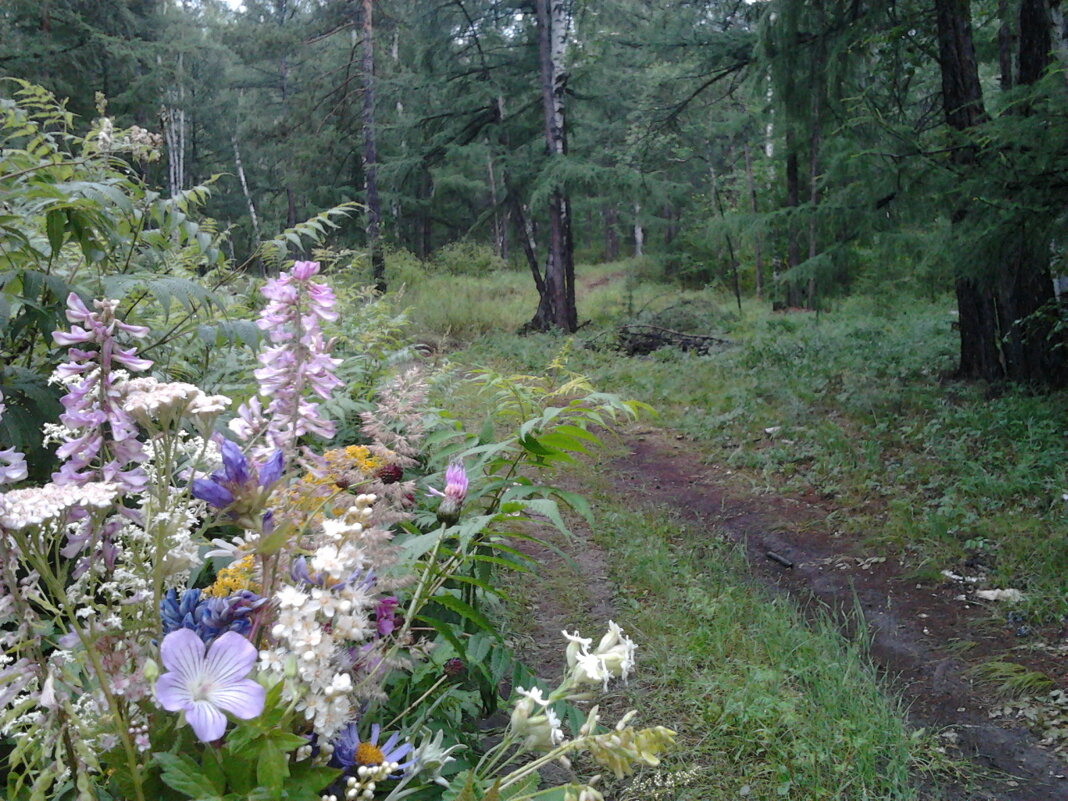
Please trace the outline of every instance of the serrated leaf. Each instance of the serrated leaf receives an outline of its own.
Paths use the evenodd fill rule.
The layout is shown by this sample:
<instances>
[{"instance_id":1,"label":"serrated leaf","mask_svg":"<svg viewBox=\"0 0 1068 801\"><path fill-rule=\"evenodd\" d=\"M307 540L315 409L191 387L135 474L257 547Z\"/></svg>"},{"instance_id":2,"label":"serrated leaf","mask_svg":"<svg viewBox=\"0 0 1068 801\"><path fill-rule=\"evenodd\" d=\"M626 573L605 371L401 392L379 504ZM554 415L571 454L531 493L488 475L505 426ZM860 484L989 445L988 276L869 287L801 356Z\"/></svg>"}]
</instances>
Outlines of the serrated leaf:
<instances>
[{"instance_id":1,"label":"serrated leaf","mask_svg":"<svg viewBox=\"0 0 1068 801\"><path fill-rule=\"evenodd\" d=\"M491 634L499 640L501 636L496 630L491 621L481 612L455 596L447 594L433 596L432 601L459 615L463 618L469 620L481 629Z\"/></svg>"},{"instance_id":2,"label":"serrated leaf","mask_svg":"<svg viewBox=\"0 0 1068 801\"><path fill-rule=\"evenodd\" d=\"M187 756L167 753L156 753L154 759L162 768L162 780L168 786L192 799L217 799L219 795L212 783L204 774L200 766Z\"/></svg>"},{"instance_id":3,"label":"serrated leaf","mask_svg":"<svg viewBox=\"0 0 1068 801\"><path fill-rule=\"evenodd\" d=\"M273 738L262 742L257 760L256 775L260 786L272 790L276 798L281 796L283 782L289 772L287 754L274 744Z\"/></svg>"},{"instance_id":4,"label":"serrated leaf","mask_svg":"<svg viewBox=\"0 0 1068 801\"><path fill-rule=\"evenodd\" d=\"M63 244L66 221L66 215L62 210L54 209L48 212L46 216L46 233L53 256L57 255Z\"/></svg>"}]
</instances>

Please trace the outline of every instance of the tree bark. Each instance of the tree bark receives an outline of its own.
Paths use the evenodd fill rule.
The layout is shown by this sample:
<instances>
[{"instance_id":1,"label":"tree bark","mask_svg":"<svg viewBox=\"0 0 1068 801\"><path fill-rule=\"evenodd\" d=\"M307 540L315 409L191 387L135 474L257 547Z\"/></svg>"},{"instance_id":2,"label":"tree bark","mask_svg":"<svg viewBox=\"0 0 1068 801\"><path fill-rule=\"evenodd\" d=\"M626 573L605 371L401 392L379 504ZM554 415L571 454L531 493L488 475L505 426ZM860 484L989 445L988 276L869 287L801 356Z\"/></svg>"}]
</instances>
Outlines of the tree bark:
<instances>
[{"instance_id":1,"label":"tree bark","mask_svg":"<svg viewBox=\"0 0 1068 801\"><path fill-rule=\"evenodd\" d=\"M362 115L363 139L363 165L366 207L365 224L367 243L372 269L372 276L376 291L384 293L387 288L385 273L384 256L380 241L381 209L378 192L376 135L375 126L375 93L372 0L362 0L361 29L361 66L363 82Z\"/></svg>"},{"instance_id":2,"label":"tree bark","mask_svg":"<svg viewBox=\"0 0 1068 801\"><path fill-rule=\"evenodd\" d=\"M999 26L997 34L999 68L1000 78L1000 87L1003 92L1014 86L1013 63L1013 53L1015 38L1015 27L1011 17L1009 0L998 0L998 8Z\"/></svg>"},{"instance_id":3,"label":"tree bark","mask_svg":"<svg viewBox=\"0 0 1068 801\"><path fill-rule=\"evenodd\" d=\"M602 208L602 216L604 229L604 260L610 262L618 260L620 253L620 245L618 227L618 212L615 205L610 204Z\"/></svg>"},{"instance_id":4,"label":"tree bark","mask_svg":"<svg viewBox=\"0 0 1068 801\"><path fill-rule=\"evenodd\" d=\"M642 257L644 254L644 229L641 223L641 207L640 203L635 203L633 209L634 213L633 230L633 253L634 257Z\"/></svg>"},{"instance_id":5,"label":"tree bark","mask_svg":"<svg viewBox=\"0 0 1068 801\"><path fill-rule=\"evenodd\" d=\"M764 296L763 233L758 229L754 235L755 293L758 300L763 300ZM758 211L757 197L756 193L751 154L749 143L745 142L743 148L748 191L750 203L750 210L755 217Z\"/></svg>"},{"instance_id":6,"label":"tree bark","mask_svg":"<svg viewBox=\"0 0 1068 801\"><path fill-rule=\"evenodd\" d=\"M261 239L257 211L249 189L242 161L236 133L231 133L231 140L234 156L236 169L242 191L248 208L253 234L253 247L258 249Z\"/></svg>"},{"instance_id":7,"label":"tree bark","mask_svg":"<svg viewBox=\"0 0 1068 801\"><path fill-rule=\"evenodd\" d=\"M538 309L529 326L539 331L556 328L572 333L577 327L577 313L575 305L573 250L569 201L563 188L558 186L551 191L549 202L549 245L544 277L544 290L541 294ZM563 97L567 76L563 67L565 36L567 20L563 0L536 0L540 72L545 137L549 160L561 158L567 153Z\"/></svg>"},{"instance_id":8,"label":"tree bark","mask_svg":"<svg viewBox=\"0 0 1068 801\"><path fill-rule=\"evenodd\" d=\"M1042 311L1053 306L1053 289L1048 267L1048 232L1025 217L1012 222L999 252L993 254L989 265L973 265L970 273L961 272L956 281L961 345L958 376L996 381L1005 379L1033 384L1062 385L1065 381L1065 364L1049 319ZM971 32L970 6L967 0L935 0L944 107L947 124L960 133L987 121ZM1020 84L1033 83L1041 76L1051 57L1050 23L1043 0L1021 0L1018 78ZM983 153L974 145L962 145L953 151L952 160L962 172L974 174L982 168ZM960 225L974 212L963 197L951 213L953 224Z\"/></svg>"},{"instance_id":9,"label":"tree bark","mask_svg":"<svg viewBox=\"0 0 1068 801\"><path fill-rule=\"evenodd\" d=\"M787 269L792 270L800 264L800 245L797 227L798 227L797 213L800 203L800 187L799 158L796 145L796 137L788 123L785 136L786 162L785 166L786 180L787 206L793 210L788 218L787 243ZM786 306L795 307L801 305L800 293L797 288L796 280L792 278L786 282Z\"/></svg>"}]
</instances>

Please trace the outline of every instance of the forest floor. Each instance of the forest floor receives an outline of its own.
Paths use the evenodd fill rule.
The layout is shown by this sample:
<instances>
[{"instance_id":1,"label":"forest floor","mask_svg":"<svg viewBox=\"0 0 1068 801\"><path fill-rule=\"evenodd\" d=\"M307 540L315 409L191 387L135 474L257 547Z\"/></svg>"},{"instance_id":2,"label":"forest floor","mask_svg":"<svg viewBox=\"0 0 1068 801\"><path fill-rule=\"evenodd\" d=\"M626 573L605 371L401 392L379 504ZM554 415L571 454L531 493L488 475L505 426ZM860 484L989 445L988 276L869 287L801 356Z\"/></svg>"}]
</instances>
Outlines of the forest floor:
<instances>
[{"instance_id":1,"label":"forest floor","mask_svg":"<svg viewBox=\"0 0 1068 801\"><path fill-rule=\"evenodd\" d=\"M644 426L630 429L593 463L565 474L564 485L640 512L678 520L690 554L698 558L716 543L733 543L746 554L750 578L773 597L785 595L800 605L809 619L830 615L843 633L868 639L867 651L887 687L904 701L910 726L933 732L950 754L972 763L966 775L928 773L912 780L921 798L942 801L1051 801L1068 798L1068 765L1032 732L1014 722L993 717L1004 702L970 679L969 667L1011 652L1018 645L1011 626L992 624L990 605L967 600L962 587L949 581L942 587L916 584L895 558L870 553L836 532L827 520L831 505L826 500L757 494L726 467L705 464L699 445L669 431ZM555 539L566 557L535 545L539 585L549 589L526 598L533 614L523 622L528 642L521 650L534 672L543 677L559 675L563 663L560 629L602 624L634 599L620 599L618 579L612 577L615 553L579 522L573 540ZM1068 686L1063 657L1040 653L1013 654L1012 660L1052 676L1062 688ZM742 797L750 795L746 784L736 797ZM789 798L815 797L787 792Z\"/></svg>"}]
</instances>

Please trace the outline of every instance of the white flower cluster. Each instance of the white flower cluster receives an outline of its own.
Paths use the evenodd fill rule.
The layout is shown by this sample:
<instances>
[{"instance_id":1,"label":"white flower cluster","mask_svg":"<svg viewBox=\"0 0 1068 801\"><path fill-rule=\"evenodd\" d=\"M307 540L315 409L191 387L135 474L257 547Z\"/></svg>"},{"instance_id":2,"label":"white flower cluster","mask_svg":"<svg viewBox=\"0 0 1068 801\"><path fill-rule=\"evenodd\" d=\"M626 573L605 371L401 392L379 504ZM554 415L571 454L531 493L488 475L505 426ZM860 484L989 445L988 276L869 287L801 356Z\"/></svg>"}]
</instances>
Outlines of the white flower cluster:
<instances>
[{"instance_id":1,"label":"white flower cluster","mask_svg":"<svg viewBox=\"0 0 1068 801\"><path fill-rule=\"evenodd\" d=\"M168 427L184 414L194 417L200 423L208 422L227 409L231 403L231 399L222 395L208 395L194 385L182 382L162 383L151 377L139 377L125 382L122 386L124 394L123 409L143 425L157 423L162 427Z\"/></svg>"},{"instance_id":2,"label":"white flower cluster","mask_svg":"<svg viewBox=\"0 0 1068 801\"><path fill-rule=\"evenodd\" d=\"M564 735L559 717L549 706L549 701L543 697L541 690L536 687L526 690L522 687L517 687L515 692L523 698L514 706L510 721L511 729L516 735L524 738L520 746L525 750L549 750L564 741Z\"/></svg>"},{"instance_id":3,"label":"white flower cluster","mask_svg":"<svg viewBox=\"0 0 1068 801\"><path fill-rule=\"evenodd\" d=\"M633 670L635 663L634 656L637 645L625 635L616 623L608 621L609 630L601 639L596 649L591 652L592 639L581 637L577 632L573 634L563 631L562 633L569 641L566 651L566 658L570 672L569 679L574 686L590 685L602 685L605 691L608 687L609 681L614 678L621 678L625 681Z\"/></svg>"},{"instance_id":4,"label":"white flower cluster","mask_svg":"<svg viewBox=\"0 0 1068 801\"><path fill-rule=\"evenodd\" d=\"M50 483L44 486L10 491L0 495L0 526L9 530L15 530L44 525L64 518L68 512L77 507L103 509L114 503L120 492L118 484L111 482L90 482L81 485L69 484L61 485Z\"/></svg>"},{"instance_id":5,"label":"white flower cluster","mask_svg":"<svg viewBox=\"0 0 1068 801\"><path fill-rule=\"evenodd\" d=\"M371 638L375 629L371 614L376 603L371 584L362 577L370 563L360 542L348 539L363 532L362 524L356 521L369 519L374 495L362 495L336 526L324 527L327 542L319 546L307 561L309 583L282 586L273 596L279 612L270 633L275 645L260 652L261 666L275 672L293 671L301 686L287 681L285 693L288 700L297 699L297 707L313 725L322 742L327 741L343 726L355 717L350 648Z\"/></svg>"},{"instance_id":6,"label":"white flower cluster","mask_svg":"<svg viewBox=\"0 0 1068 801\"><path fill-rule=\"evenodd\" d=\"M353 537L358 537L364 533L365 527L370 521L374 514L373 504L378 500L375 494L358 494L354 500L353 504L341 518L325 520L322 524L322 530L324 538L333 542L340 542Z\"/></svg>"}]
</instances>

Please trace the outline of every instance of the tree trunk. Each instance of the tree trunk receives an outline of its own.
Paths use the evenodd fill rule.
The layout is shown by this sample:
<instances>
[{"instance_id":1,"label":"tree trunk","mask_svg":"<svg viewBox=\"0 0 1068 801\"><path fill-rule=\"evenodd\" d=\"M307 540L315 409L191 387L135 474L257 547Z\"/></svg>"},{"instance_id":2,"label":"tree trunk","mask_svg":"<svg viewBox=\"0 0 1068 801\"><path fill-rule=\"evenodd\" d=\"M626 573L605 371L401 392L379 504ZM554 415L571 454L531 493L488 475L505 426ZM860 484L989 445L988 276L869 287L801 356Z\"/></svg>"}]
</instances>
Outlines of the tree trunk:
<instances>
[{"instance_id":1,"label":"tree trunk","mask_svg":"<svg viewBox=\"0 0 1068 801\"><path fill-rule=\"evenodd\" d=\"M786 162L785 166L786 178L786 205L793 210L788 218L787 243L787 269L792 270L801 263L798 229L797 210L800 204L800 190L799 159L796 144L796 138L788 123L785 136ZM794 278L790 278L786 283L786 304L790 307L801 306L801 298Z\"/></svg>"},{"instance_id":2,"label":"tree trunk","mask_svg":"<svg viewBox=\"0 0 1068 801\"><path fill-rule=\"evenodd\" d=\"M506 259L506 245L507 233L500 212L492 149L487 149L487 174L492 213L494 244L495 251L500 258Z\"/></svg>"},{"instance_id":3,"label":"tree trunk","mask_svg":"<svg viewBox=\"0 0 1068 801\"><path fill-rule=\"evenodd\" d=\"M571 233L570 205L563 189L557 185L551 192L549 202L549 225L550 233L543 291L540 296L539 307L529 326L537 330L556 328L571 332L577 329L577 314L575 306L573 248ZM563 68L564 45L567 21L564 0L536 0L541 85L548 159L561 158L567 153L563 99L567 75Z\"/></svg>"},{"instance_id":4,"label":"tree trunk","mask_svg":"<svg viewBox=\"0 0 1068 801\"><path fill-rule=\"evenodd\" d=\"M989 271L993 278L982 277L982 273L961 274L956 281L961 342L958 376L996 381L1006 379L1034 384L1059 385L1065 381L1064 360L1048 317L1043 316L1043 309L1053 307L1053 290L1048 268L1048 235L1041 224L1034 228L1032 221L1024 217L1013 224L1014 232L1006 238ZM986 120L971 31L969 3L965 0L935 0L944 107L948 125L962 133ZM1021 0L1018 78L1020 84L1032 83L1041 76L1051 57L1050 23L1043 0ZM973 145L955 149L952 158L962 170L974 171L982 169L982 153ZM953 224L961 224L973 211L964 197L951 213Z\"/></svg>"},{"instance_id":5,"label":"tree trunk","mask_svg":"<svg viewBox=\"0 0 1068 801\"><path fill-rule=\"evenodd\" d=\"M731 236L726 230L724 235L730 261L733 289L738 309L740 313L742 309L739 274L739 265ZM709 168L713 201L716 205L722 222L726 223L726 216L723 202L718 190L718 178L713 161L709 159Z\"/></svg>"},{"instance_id":6,"label":"tree trunk","mask_svg":"<svg viewBox=\"0 0 1068 801\"><path fill-rule=\"evenodd\" d=\"M633 253L634 257L642 257L644 254L644 229L641 223L641 207L640 203L634 203L634 210L633 233Z\"/></svg>"},{"instance_id":7,"label":"tree trunk","mask_svg":"<svg viewBox=\"0 0 1068 801\"><path fill-rule=\"evenodd\" d=\"M757 229L754 237L755 287L755 293L758 300L764 299L763 232ZM750 148L749 143L745 142L743 148L747 181L747 185L750 202L750 209L755 218L758 211L757 200Z\"/></svg>"},{"instance_id":8,"label":"tree trunk","mask_svg":"<svg viewBox=\"0 0 1068 801\"><path fill-rule=\"evenodd\" d=\"M1009 0L998 0L998 8L999 26L997 35L1000 87L1002 91L1006 91L1014 86L1013 67L1013 49L1015 38L1015 27L1013 23Z\"/></svg>"},{"instance_id":9,"label":"tree trunk","mask_svg":"<svg viewBox=\"0 0 1068 801\"><path fill-rule=\"evenodd\" d=\"M620 250L619 233L617 228L618 224L618 213L615 205L608 205L603 208L602 214L604 226L604 260L610 262L619 260Z\"/></svg>"},{"instance_id":10,"label":"tree trunk","mask_svg":"<svg viewBox=\"0 0 1068 801\"><path fill-rule=\"evenodd\" d=\"M366 207L366 237L376 292L384 293L387 287L385 273L384 257L380 241L381 210L377 182L377 158L374 103L375 99L372 0L362 0L361 29L361 66L363 82L362 115L363 139L363 165Z\"/></svg>"},{"instance_id":11,"label":"tree trunk","mask_svg":"<svg viewBox=\"0 0 1068 801\"><path fill-rule=\"evenodd\" d=\"M253 249L258 248L261 240L258 218L256 208L248 186L237 139L236 133L231 133L231 140L234 156L236 169L242 191L248 208L253 234Z\"/></svg>"}]
</instances>

